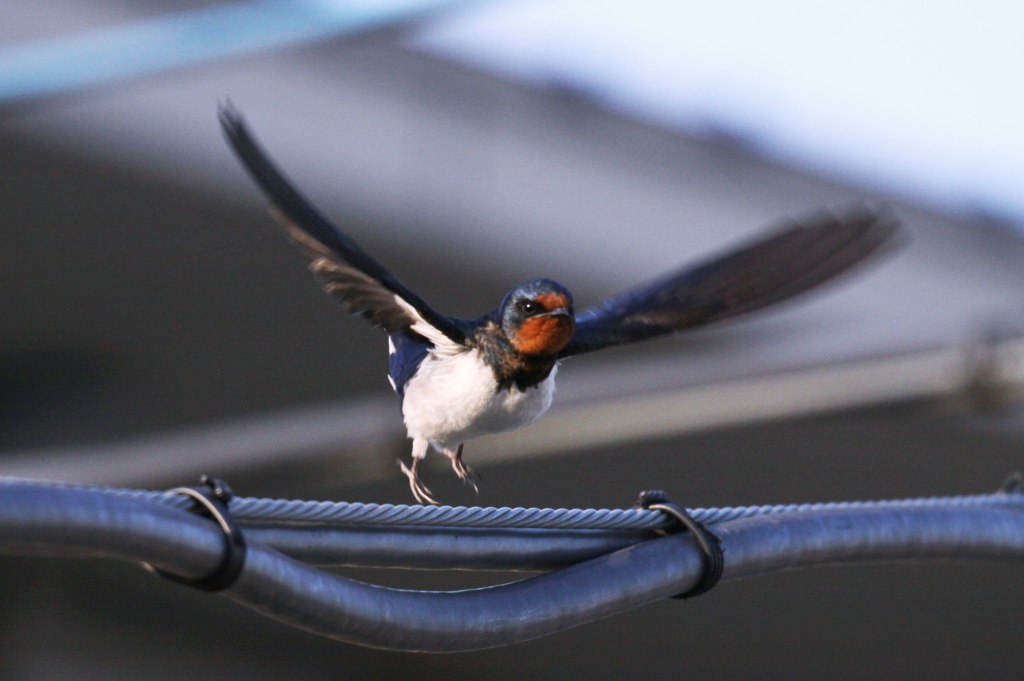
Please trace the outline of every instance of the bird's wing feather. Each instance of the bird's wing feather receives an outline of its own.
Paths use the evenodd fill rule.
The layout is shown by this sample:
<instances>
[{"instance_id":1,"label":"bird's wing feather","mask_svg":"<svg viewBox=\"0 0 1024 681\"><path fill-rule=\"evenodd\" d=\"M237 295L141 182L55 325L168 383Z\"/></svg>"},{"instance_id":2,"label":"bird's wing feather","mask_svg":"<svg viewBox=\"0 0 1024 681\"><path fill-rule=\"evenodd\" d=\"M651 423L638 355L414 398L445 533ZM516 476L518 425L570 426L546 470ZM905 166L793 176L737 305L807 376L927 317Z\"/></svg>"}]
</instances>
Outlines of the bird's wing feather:
<instances>
[{"instance_id":1,"label":"bird's wing feather","mask_svg":"<svg viewBox=\"0 0 1024 681\"><path fill-rule=\"evenodd\" d=\"M874 211L858 206L841 215L820 213L796 224L785 225L765 237L701 264L674 272L650 283L606 300L578 314L573 339L559 355L563 357L592 351L605 347L643 340L663 334L699 326L754 311L795 296L846 271L890 242L900 223L889 210Z\"/></svg>"},{"instance_id":2,"label":"bird's wing feather","mask_svg":"<svg viewBox=\"0 0 1024 681\"><path fill-rule=\"evenodd\" d=\"M438 313L330 222L300 194L267 157L250 133L239 113L229 106L223 106L220 111L220 121L226 137L239 158L270 200L273 214L283 223L291 237L312 260L310 267L330 296L339 302L352 314L358 314L390 334L411 329L440 347L465 344L470 330L469 322Z\"/></svg>"}]
</instances>

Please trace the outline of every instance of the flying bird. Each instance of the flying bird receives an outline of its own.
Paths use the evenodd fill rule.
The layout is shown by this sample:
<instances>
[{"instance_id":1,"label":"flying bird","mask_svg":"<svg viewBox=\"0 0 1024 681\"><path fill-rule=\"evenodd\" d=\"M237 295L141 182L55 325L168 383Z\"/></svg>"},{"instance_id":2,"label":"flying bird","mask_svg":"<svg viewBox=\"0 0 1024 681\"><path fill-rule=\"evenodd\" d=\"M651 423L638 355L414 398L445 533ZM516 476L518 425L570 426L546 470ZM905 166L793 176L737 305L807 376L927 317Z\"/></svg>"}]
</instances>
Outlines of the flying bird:
<instances>
[{"instance_id":1,"label":"flying bird","mask_svg":"<svg viewBox=\"0 0 1024 681\"><path fill-rule=\"evenodd\" d=\"M257 144L239 113L227 104L219 112L221 126L235 153L270 200L272 213L282 222L292 239L312 259L309 267L331 297L388 334L390 383L401 401L404 422L412 442L411 465L398 461L416 499L422 503L436 503L417 471L431 446L448 458L458 477L476 488L470 469L463 461L463 443L479 436L519 429L539 419L551 405L559 362L567 357L709 324L751 312L793 297L839 275L878 251L898 231L899 223L891 211L855 207L838 214L822 212L803 220L776 227L753 241L697 265L685 267L576 313L571 291L553 279L537 278L515 286L494 310L472 321L445 315L430 306L314 208L281 173Z\"/></svg>"}]
</instances>

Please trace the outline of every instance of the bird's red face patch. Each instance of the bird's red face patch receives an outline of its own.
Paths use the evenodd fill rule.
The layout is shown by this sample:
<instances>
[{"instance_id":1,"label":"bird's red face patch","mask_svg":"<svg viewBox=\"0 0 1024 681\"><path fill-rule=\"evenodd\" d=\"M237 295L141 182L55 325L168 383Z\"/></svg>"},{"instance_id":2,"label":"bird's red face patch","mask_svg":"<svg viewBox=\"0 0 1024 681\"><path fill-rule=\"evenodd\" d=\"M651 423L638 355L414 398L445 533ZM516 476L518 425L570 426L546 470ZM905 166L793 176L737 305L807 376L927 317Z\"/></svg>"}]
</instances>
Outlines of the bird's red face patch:
<instances>
[{"instance_id":1,"label":"bird's red face patch","mask_svg":"<svg viewBox=\"0 0 1024 681\"><path fill-rule=\"evenodd\" d=\"M547 313L560 308L570 309L571 305L570 301L564 294L556 293L546 293L536 297L535 301L542 306Z\"/></svg>"},{"instance_id":2,"label":"bird's red face patch","mask_svg":"<svg viewBox=\"0 0 1024 681\"><path fill-rule=\"evenodd\" d=\"M527 318L521 325L511 340L514 347L518 352L532 355L557 353L569 343L574 333L574 319L571 313L571 302L565 295L557 293L549 293L538 296L535 300L547 313L560 309L569 310L570 314L553 316L543 315Z\"/></svg>"}]
</instances>

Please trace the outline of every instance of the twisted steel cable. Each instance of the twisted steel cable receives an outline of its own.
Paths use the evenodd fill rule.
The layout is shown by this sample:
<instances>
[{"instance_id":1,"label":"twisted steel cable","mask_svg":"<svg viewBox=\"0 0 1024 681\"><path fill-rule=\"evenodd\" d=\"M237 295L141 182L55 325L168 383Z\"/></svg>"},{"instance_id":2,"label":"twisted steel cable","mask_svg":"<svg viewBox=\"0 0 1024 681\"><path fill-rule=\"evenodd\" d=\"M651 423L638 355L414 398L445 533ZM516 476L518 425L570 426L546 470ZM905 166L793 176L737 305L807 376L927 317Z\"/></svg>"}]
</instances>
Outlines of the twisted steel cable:
<instances>
[{"instance_id":1,"label":"twisted steel cable","mask_svg":"<svg viewBox=\"0 0 1024 681\"><path fill-rule=\"evenodd\" d=\"M647 532L671 527L675 521L661 512L638 509L573 509L397 505L352 502L311 501L235 497L229 504L230 512L241 522L278 523L365 527L531 529L628 531ZM985 507L1024 508L1024 495L1014 488L986 494L892 500L833 502L688 509L696 521L710 525L756 516L800 512ZM82 489L168 505L178 508L188 508L191 502L182 496L151 491L92 487L51 483L55 487Z\"/></svg>"}]
</instances>

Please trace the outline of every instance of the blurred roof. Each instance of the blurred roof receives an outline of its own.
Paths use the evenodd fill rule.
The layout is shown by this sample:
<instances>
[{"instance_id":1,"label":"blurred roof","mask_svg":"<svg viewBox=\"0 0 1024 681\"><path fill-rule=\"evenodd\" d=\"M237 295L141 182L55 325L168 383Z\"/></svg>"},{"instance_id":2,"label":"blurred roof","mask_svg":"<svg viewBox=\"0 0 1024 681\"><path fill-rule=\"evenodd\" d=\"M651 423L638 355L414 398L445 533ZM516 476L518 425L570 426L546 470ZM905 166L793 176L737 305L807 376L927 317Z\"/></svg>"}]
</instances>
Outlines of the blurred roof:
<instances>
[{"instance_id":1,"label":"blurred roof","mask_svg":"<svg viewBox=\"0 0 1024 681\"><path fill-rule=\"evenodd\" d=\"M25 13L13 5L3 10L4 35L0 39L0 100L22 100L246 53L317 40L399 21L410 27L405 43L539 86L569 87L637 117L693 132L727 134L754 145L773 156L835 176L962 212L979 211L1020 221L1024 213L1024 138L1017 123L1024 106L1024 90L1014 68L1024 57L1015 29L1024 16L1014 4L987 0L969 7L873 1L842 8L795 0L764 4L743 0L713 4L648 0L630 3L569 0L474 2L447 0L269 0L258 2L151 1L129 5L101 0L54 3L44 0Z\"/></svg>"}]
</instances>

